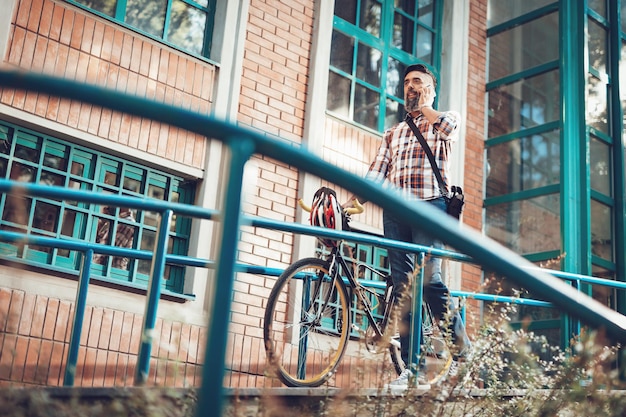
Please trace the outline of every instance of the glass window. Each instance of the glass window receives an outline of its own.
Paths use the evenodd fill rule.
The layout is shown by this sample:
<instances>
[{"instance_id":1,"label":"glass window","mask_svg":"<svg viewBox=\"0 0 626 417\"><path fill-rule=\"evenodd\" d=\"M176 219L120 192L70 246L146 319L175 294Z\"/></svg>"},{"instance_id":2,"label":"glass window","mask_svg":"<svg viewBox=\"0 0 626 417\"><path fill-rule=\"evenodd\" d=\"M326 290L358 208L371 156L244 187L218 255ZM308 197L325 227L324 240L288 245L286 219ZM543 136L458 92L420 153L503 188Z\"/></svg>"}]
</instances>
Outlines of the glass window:
<instances>
[{"instance_id":1,"label":"glass window","mask_svg":"<svg viewBox=\"0 0 626 417\"><path fill-rule=\"evenodd\" d=\"M613 238L612 234L613 226L612 211L610 207L593 199L591 201L591 238L592 254L606 260L613 261Z\"/></svg>"},{"instance_id":2,"label":"glass window","mask_svg":"<svg viewBox=\"0 0 626 417\"><path fill-rule=\"evenodd\" d=\"M489 62L489 81L494 80L535 67L542 64L559 59L559 20L558 13L552 13L495 35L488 38Z\"/></svg>"},{"instance_id":3,"label":"glass window","mask_svg":"<svg viewBox=\"0 0 626 417\"><path fill-rule=\"evenodd\" d=\"M589 74L587 82L586 101L586 121L588 125L608 135L609 131L607 87L607 83L594 76Z\"/></svg>"},{"instance_id":4,"label":"glass window","mask_svg":"<svg viewBox=\"0 0 626 417\"><path fill-rule=\"evenodd\" d=\"M525 200L516 201L489 206L485 218L485 229L487 236L516 252L523 255L547 251L561 251L560 214L560 198L558 194L554 194Z\"/></svg>"},{"instance_id":5,"label":"glass window","mask_svg":"<svg viewBox=\"0 0 626 417\"><path fill-rule=\"evenodd\" d=\"M492 138L520 130L559 120L560 114L560 102L559 71L552 71L530 78L524 79L514 83L500 86L493 89L488 92L489 119L488 124L488 137Z\"/></svg>"},{"instance_id":6,"label":"glass window","mask_svg":"<svg viewBox=\"0 0 626 417\"><path fill-rule=\"evenodd\" d=\"M610 154L611 155L610 145L591 135L590 148L590 174L591 188L607 196L612 196L612 171Z\"/></svg>"},{"instance_id":7,"label":"glass window","mask_svg":"<svg viewBox=\"0 0 626 417\"><path fill-rule=\"evenodd\" d=\"M530 136L487 147L487 161L489 165L489 172L486 182L486 198L537 188L553 184L558 184L560 179L560 135L558 130Z\"/></svg>"},{"instance_id":8,"label":"glass window","mask_svg":"<svg viewBox=\"0 0 626 417\"><path fill-rule=\"evenodd\" d=\"M556 0L528 0L522 1L500 0L489 0L487 12L488 28L510 20L547 5L554 2Z\"/></svg>"},{"instance_id":9,"label":"glass window","mask_svg":"<svg viewBox=\"0 0 626 417\"><path fill-rule=\"evenodd\" d=\"M212 25L215 9L215 0L127 0L123 1L113 0L67 0L102 14L151 36L160 39L181 49L198 55L209 56L212 36L209 29Z\"/></svg>"},{"instance_id":10,"label":"glass window","mask_svg":"<svg viewBox=\"0 0 626 417\"><path fill-rule=\"evenodd\" d=\"M587 6L601 16L605 18L606 18L607 14L606 3L607 0L587 0Z\"/></svg>"},{"instance_id":11,"label":"glass window","mask_svg":"<svg viewBox=\"0 0 626 417\"><path fill-rule=\"evenodd\" d=\"M357 2L352 0L347 2L335 2L335 17L331 48L327 109L335 115L355 122L373 130L382 131L401 120L404 115L403 100L402 77L405 67L419 60L431 66L436 64L438 36L436 16L440 15L441 2L430 0L409 1L405 0L364 0Z\"/></svg>"},{"instance_id":12,"label":"glass window","mask_svg":"<svg viewBox=\"0 0 626 417\"><path fill-rule=\"evenodd\" d=\"M589 54L589 63L592 68L603 74L607 72L607 44L608 40L607 35L607 30L594 19L589 18L588 22L589 44L588 48Z\"/></svg>"},{"instance_id":13,"label":"glass window","mask_svg":"<svg viewBox=\"0 0 626 417\"><path fill-rule=\"evenodd\" d=\"M18 181L66 187L105 194L193 203L194 186L180 178L111 156L4 123L0 123L0 166L2 177ZM153 250L158 224L158 216L154 213L138 211L134 209L71 201L6 194L0 200L0 229L31 233L54 238L68 238L127 248ZM0 255L12 258L19 258L40 266L50 266L70 272L79 270L82 257L81 253L49 247L0 243ZM96 253L93 259L92 276L146 285L150 272L150 262L124 257L112 257ZM191 219L175 215L169 234L169 254L187 255ZM183 292L184 267L168 265L164 289L178 293Z\"/></svg>"}]
</instances>

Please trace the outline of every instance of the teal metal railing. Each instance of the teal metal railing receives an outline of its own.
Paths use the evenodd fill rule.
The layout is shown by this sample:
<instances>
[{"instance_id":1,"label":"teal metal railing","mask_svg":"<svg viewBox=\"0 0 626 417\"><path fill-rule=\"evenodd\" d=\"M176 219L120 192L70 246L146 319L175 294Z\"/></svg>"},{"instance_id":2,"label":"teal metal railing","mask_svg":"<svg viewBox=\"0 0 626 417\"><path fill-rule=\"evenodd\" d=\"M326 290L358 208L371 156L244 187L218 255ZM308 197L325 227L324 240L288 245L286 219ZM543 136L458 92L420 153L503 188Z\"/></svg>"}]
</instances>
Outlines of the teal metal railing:
<instances>
[{"instance_id":1,"label":"teal metal railing","mask_svg":"<svg viewBox=\"0 0 626 417\"><path fill-rule=\"evenodd\" d=\"M34 91L81 101L169 124L204 136L222 141L230 150L231 156L228 167L223 207L217 211L191 206L169 206L161 201L152 200L118 201L127 207L138 207L147 204L162 215L161 227L166 227L172 212L180 210L195 218L219 220L221 247L216 262L210 265L216 267L214 299L209 316L202 385L199 393L198 416L204 415L207 410L220 411L223 402L222 384L228 320L224 311L229 311L234 274L238 270L236 260L237 237L240 225L246 223L327 237L344 237L354 240L363 239L357 234L318 229L314 232L301 225L287 225L262 219L252 220L240 214L243 171L245 164L253 154L261 154L286 163L362 196L395 216L400 216L463 253L476 264L483 265L543 298L562 311L595 328L601 328L615 341L626 342L626 317L614 311L581 293L571 286L475 231L458 227L458 223L443 213L425 204L408 203L395 194L381 189L377 185L345 171L297 147L280 140L211 117L168 105L89 85L39 74L2 70L0 74L0 86ZM158 244L151 256L152 266L145 314L154 318L159 297L162 268L169 256L165 252L162 239L158 239ZM69 190L58 190L50 186L44 191L31 184L25 185L1 181L0 192L57 193L60 198ZM119 256L118 248L93 247L82 242L87 258L91 250ZM76 194L72 198L103 202L105 196ZM0 239L46 239L42 237L14 236L3 232ZM150 352L149 336L140 350L140 356ZM80 275L87 284L81 282L80 288L88 286L88 272ZM144 317L144 330L153 324ZM136 376L136 382L142 383L141 369ZM83 270L89 270L89 261L84 261ZM67 241L57 241L54 245L65 245ZM136 256L147 256L139 250ZM445 255L434 250L430 253Z\"/></svg>"}]
</instances>

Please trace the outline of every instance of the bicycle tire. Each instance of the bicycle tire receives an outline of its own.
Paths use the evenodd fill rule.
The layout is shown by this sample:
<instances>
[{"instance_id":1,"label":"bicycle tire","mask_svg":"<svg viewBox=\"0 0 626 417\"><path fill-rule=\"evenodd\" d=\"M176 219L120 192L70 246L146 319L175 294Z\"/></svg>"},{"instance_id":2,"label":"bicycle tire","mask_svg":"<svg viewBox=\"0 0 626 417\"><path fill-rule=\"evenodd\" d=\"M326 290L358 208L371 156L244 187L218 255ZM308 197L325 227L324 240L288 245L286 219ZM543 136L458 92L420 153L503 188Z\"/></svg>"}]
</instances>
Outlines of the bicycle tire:
<instances>
[{"instance_id":1,"label":"bicycle tire","mask_svg":"<svg viewBox=\"0 0 626 417\"><path fill-rule=\"evenodd\" d=\"M446 331L440 328L438 321L434 319L431 311L427 303L423 302L422 326L423 330L424 340L422 341L420 374L425 377L426 381L433 386L443 381L447 377L453 358L450 349L450 337ZM397 343L390 342L389 349L394 368L398 375L407 367L401 356L401 351L399 341L397 338Z\"/></svg>"},{"instance_id":2,"label":"bicycle tire","mask_svg":"<svg viewBox=\"0 0 626 417\"><path fill-rule=\"evenodd\" d=\"M350 314L348 293L343 280L339 279L330 282L328 261L316 258L305 258L290 265L277 280L269 296L264 318L264 341L267 359L281 382L290 387L316 387L322 385L332 377L346 349L350 330ZM303 272L319 278L312 281L309 291L305 291L306 285L301 276ZM313 297L307 310L301 308L303 299ZM320 315L320 309L326 305ZM328 304L325 302L328 295ZM313 316L318 318L312 321Z\"/></svg>"}]
</instances>

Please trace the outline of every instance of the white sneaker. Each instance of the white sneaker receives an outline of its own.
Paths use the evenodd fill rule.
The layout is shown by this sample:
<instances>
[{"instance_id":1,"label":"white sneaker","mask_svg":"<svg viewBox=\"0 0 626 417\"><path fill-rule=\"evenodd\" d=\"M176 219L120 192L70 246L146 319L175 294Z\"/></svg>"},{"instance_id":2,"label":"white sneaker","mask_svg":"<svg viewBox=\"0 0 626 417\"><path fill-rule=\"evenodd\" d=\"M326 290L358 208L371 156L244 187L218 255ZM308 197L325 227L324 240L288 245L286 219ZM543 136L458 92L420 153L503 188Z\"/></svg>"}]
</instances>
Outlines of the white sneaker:
<instances>
[{"instance_id":1,"label":"white sneaker","mask_svg":"<svg viewBox=\"0 0 626 417\"><path fill-rule=\"evenodd\" d=\"M398 378L385 385L385 389L396 390L404 390L408 389L409 385L414 383L414 375L412 371L408 369L404 369ZM429 389L430 385L420 377L418 379L418 385L414 388L425 389Z\"/></svg>"},{"instance_id":2,"label":"white sneaker","mask_svg":"<svg viewBox=\"0 0 626 417\"><path fill-rule=\"evenodd\" d=\"M460 367L461 366L459 361L453 359L447 374L448 378L454 378L458 376Z\"/></svg>"}]
</instances>

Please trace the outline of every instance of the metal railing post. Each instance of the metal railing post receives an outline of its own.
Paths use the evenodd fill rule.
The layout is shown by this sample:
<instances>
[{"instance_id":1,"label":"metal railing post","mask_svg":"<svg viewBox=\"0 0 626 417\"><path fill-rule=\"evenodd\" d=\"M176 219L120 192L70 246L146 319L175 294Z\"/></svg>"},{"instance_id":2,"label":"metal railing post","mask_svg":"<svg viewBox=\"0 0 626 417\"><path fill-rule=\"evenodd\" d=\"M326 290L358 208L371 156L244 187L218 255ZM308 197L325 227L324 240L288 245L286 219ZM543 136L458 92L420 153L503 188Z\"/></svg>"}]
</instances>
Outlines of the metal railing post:
<instances>
[{"instance_id":1,"label":"metal railing post","mask_svg":"<svg viewBox=\"0 0 626 417\"><path fill-rule=\"evenodd\" d=\"M409 362L406 366L410 369L417 375L419 375L420 369L420 364L422 336L422 323L423 317L422 312L423 294L423 290L425 263L425 256L422 251L417 255L415 270L412 288L412 299L411 330L409 348ZM416 376L415 383L416 385L418 380Z\"/></svg>"},{"instance_id":2,"label":"metal railing post","mask_svg":"<svg viewBox=\"0 0 626 417\"><path fill-rule=\"evenodd\" d=\"M156 238L157 243L152 261L150 280L148 286L147 301L143 321L141 340L134 381L135 385L144 385L149 375L150 357L154 334L158 304L160 298L162 278L164 274L167 244L172 216L172 209L167 209L161 215L161 219Z\"/></svg>"},{"instance_id":3,"label":"metal railing post","mask_svg":"<svg viewBox=\"0 0 626 417\"><path fill-rule=\"evenodd\" d=\"M207 338L202 373L202 384L198 394L199 400L195 416L202 417L209 415L221 415L223 400L223 379L225 371L225 357L234 277L236 256L240 230L239 229L244 166L255 150L255 144L249 137L236 138L231 143L231 160L225 189L226 193L222 213L222 226L218 241L221 246L218 257L217 268L215 279L214 301L209 312L209 322L207 328Z\"/></svg>"},{"instance_id":4,"label":"metal railing post","mask_svg":"<svg viewBox=\"0 0 626 417\"><path fill-rule=\"evenodd\" d=\"M89 278L91 270L91 265L94 252L92 249L87 249L83 254L81 272L79 278L74 310L74 314L71 331L68 356L66 364L63 385L66 386L73 386L75 378L78 355L79 351L82 328L84 320L89 282Z\"/></svg>"}]
</instances>

